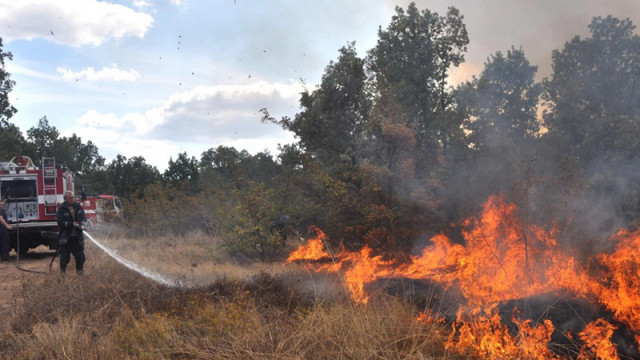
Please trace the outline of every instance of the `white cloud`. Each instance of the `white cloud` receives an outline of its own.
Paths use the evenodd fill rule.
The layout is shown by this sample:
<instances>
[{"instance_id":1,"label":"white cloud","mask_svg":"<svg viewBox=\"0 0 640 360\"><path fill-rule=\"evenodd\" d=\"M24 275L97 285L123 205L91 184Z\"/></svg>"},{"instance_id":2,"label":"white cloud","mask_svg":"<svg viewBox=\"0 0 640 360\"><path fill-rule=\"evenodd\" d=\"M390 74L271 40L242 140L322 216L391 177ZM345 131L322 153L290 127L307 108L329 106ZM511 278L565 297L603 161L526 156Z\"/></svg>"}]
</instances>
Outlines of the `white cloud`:
<instances>
[{"instance_id":1,"label":"white cloud","mask_svg":"<svg viewBox=\"0 0 640 360\"><path fill-rule=\"evenodd\" d=\"M151 109L144 113L135 112L126 114L121 117L119 117L114 114L105 114L94 110L90 110L77 119L77 123L86 128L90 128L96 131L104 132L108 133L113 132L127 133L128 135L141 136L147 133L156 126L164 121L164 116L161 109Z\"/></svg>"},{"instance_id":2,"label":"white cloud","mask_svg":"<svg viewBox=\"0 0 640 360\"><path fill-rule=\"evenodd\" d=\"M288 98L297 96L302 90L301 86L297 83L271 83L264 81L251 83L242 85L222 85L210 86L202 85L185 92L175 94L170 97L168 104L181 104L205 100L211 98L221 97L230 100L242 98L254 95L269 96L277 95Z\"/></svg>"},{"instance_id":3,"label":"white cloud","mask_svg":"<svg viewBox=\"0 0 640 360\"><path fill-rule=\"evenodd\" d=\"M8 61L5 65L8 72L12 75L24 75L24 76L47 81L53 81L57 80L57 77L49 72L44 72L38 71L16 63L12 61Z\"/></svg>"},{"instance_id":4,"label":"white cloud","mask_svg":"<svg viewBox=\"0 0 640 360\"><path fill-rule=\"evenodd\" d=\"M152 4L149 2L145 0L133 0L132 3L133 6L139 9L142 9L151 7Z\"/></svg>"},{"instance_id":5,"label":"white cloud","mask_svg":"<svg viewBox=\"0 0 640 360\"><path fill-rule=\"evenodd\" d=\"M147 163L157 167L160 171L164 171L167 165L170 156L174 156L182 151L180 145L166 140L156 140L130 134L124 131L120 131L115 129L100 129L85 127L86 128L69 129L62 132L61 136L69 136L74 133L84 141L90 140L99 147L100 155L106 158L108 163L118 155L122 155L131 158L135 156L140 156L144 157ZM188 154L198 157L200 153L190 152Z\"/></svg>"},{"instance_id":6,"label":"white cloud","mask_svg":"<svg viewBox=\"0 0 640 360\"><path fill-rule=\"evenodd\" d=\"M65 80L72 81L80 79L91 81L99 81L103 80L110 81L135 81L141 76L137 71L132 69L125 71L118 68L117 64L111 64L111 67L104 67L97 72L92 66L78 72L74 72L71 70L60 67L56 69L62 75Z\"/></svg>"},{"instance_id":7,"label":"white cloud","mask_svg":"<svg viewBox=\"0 0 640 360\"><path fill-rule=\"evenodd\" d=\"M78 123L83 125L86 127L98 129L103 130L105 129L110 130L116 130L122 128L125 123L132 120L126 116L119 118L113 114L106 114L100 113L94 110L90 110L76 120Z\"/></svg>"},{"instance_id":8,"label":"white cloud","mask_svg":"<svg viewBox=\"0 0 640 360\"><path fill-rule=\"evenodd\" d=\"M90 45L98 46L109 39L119 39L126 36L136 36L142 38L154 22L153 18L148 14L136 11L128 7L118 4L93 0L68 0L64 1L50 0L0 0L0 23L6 26L2 37L8 41L19 39L31 40L38 37L57 43L75 46Z\"/></svg>"},{"instance_id":9,"label":"white cloud","mask_svg":"<svg viewBox=\"0 0 640 360\"><path fill-rule=\"evenodd\" d=\"M161 169L165 167L170 157L184 151L197 157L207 149L221 145L231 146L254 153L267 149L274 155L277 151L277 145L293 142L293 135L272 124L261 124L259 109L265 107L275 116L292 116L297 110L298 95L302 89L299 83L277 83L257 82L243 85L198 86L190 90L170 96L163 105L140 112L127 113L121 116L90 110L75 121L76 127L66 131L78 134L84 141L91 140L99 147L101 154L109 159L118 154L128 156L142 156L151 164Z\"/></svg>"}]
</instances>

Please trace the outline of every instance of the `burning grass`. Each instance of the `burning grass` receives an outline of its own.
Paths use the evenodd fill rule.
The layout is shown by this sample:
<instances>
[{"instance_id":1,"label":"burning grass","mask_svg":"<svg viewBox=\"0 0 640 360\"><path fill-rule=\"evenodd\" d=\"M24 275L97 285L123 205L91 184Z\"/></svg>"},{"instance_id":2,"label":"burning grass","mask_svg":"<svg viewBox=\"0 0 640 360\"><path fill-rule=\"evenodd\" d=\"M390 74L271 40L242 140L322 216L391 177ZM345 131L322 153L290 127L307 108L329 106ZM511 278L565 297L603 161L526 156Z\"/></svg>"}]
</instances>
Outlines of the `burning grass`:
<instances>
[{"instance_id":1,"label":"burning grass","mask_svg":"<svg viewBox=\"0 0 640 360\"><path fill-rule=\"evenodd\" d=\"M23 302L15 308L11 322L11 329L0 336L0 352L2 359L118 359L131 358L164 359L260 359L269 358L302 359L465 359L460 355L450 355L443 345L449 330L441 324L427 326L415 320L417 310L412 304L393 297L388 297L366 305L354 304L334 276L311 273L294 265L275 273L262 272L262 266L255 266L250 276L248 270L211 274L207 284L177 287L159 285L124 267L92 245L87 246L88 259L84 276L51 274L31 276L20 292ZM119 252L141 252L145 247L147 256L159 256L155 261L162 262L171 257L187 263L194 260L183 252L178 255L170 252L180 251L183 246L167 247L156 242L162 250L143 246L150 243L141 242L134 244L120 244ZM208 269L202 264L208 260L203 258L197 265L197 269ZM170 265L182 270L182 265Z\"/></svg>"},{"instance_id":2,"label":"burning grass","mask_svg":"<svg viewBox=\"0 0 640 360\"><path fill-rule=\"evenodd\" d=\"M341 248L335 255L324 247L324 235L319 229L307 245L291 253L288 262L297 262L319 272L342 274L352 300L365 304L370 303L378 282L391 279L406 279L424 282L439 290L435 294L441 303L454 305L443 312L433 312L434 306L427 306L427 318L433 317L453 325L446 347L458 353L468 353L483 359L599 359L640 358L638 347L640 339L638 312L640 308L640 283L638 279L640 238L640 231L622 230L610 239L613 245L609 253L598 254L584 262L577 260L574 253L558 245L558 230L523 223L514 204L507 203L502 196L491 196L479 216L465 221L463 227L464 243L455 243L442 234L432 238L432 244L406 262L387 259L366 247L355 253Z\"/></svg>"}]
</instances>

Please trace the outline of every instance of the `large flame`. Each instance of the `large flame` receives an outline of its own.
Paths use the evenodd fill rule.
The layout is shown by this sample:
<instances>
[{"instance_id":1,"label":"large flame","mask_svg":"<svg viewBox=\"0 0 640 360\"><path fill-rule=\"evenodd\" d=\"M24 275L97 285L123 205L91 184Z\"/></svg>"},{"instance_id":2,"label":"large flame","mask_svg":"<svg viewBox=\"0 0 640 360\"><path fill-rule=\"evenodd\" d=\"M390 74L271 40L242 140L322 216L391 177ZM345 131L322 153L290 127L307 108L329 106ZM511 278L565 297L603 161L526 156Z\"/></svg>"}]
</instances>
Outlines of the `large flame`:
<instances>
[{"instance_id":1,"label":"large flame","mask_svg":"<svg viewBox=\"0 0 640 360\"><path fill-rule=\"evenodd\" d=\"M585 342L585 346L582 349L578 357L579 360L586 360L595 358L603 360L615 360L619 359L617 349L610 340L614 330L616 327L601 319L599 319L594 322L587 324L584 330L579 334L581 339Z\"/></svg>"},{"instance_id":2,"label":"large flame","mask_svg":"<svg viewBox=\"0 0 640 360\"><path fill-rule=\"evenodd\" d=\"M599 299L604 305L615 313L617 319L629 325L636 333L640 335L640 231L632 232L625 230L621 230L611 240L617 243L614 253L599 255L599 261L609 270L601 275L602 279L598 294Z\"/></svg>"},{"instance_id":3,"label":"large flame","mask_svg":"<svg viewBox=\"0 0 640 360\"><path fill-rule=\"evenodd\" d=\"M542 319L536 322L520 319L515 311L511 319L516 329L506 327L496 309L499 303L545 293L569 293L588 299L612 312L615 319L636 333L636 344L640 338L640 297L640 231L622 230L611 239L616 245L614 252L600 255L595 259L600 266L594 271L579 263L573 255L559 248L555 226L548 229L521 222L516 205L507 203L501 195L489 197L479 217L470 219L463 223L464 244L453 243L448 237L442 234L433 237L430 244L407 264L383 259L366 246L360 252L350 252L342 249L335 255L326 247L325 234L314 228L316 237L289 255L288 262L298 261L318 271L340 272L354 301L367 304L370 296L365 290L367 284L382 278L426 279L439 284L445 289L458 288L464 299L464 305L459 310L447 346L458 351L489 359L553 359L562 357L551 352L548 346L555 328L550 320ZM603 320L586 325L578 337L583 344L579 357L583 358L616 359L618 355L611 341L614 326Z\"/></svg>"},{"instance_id":4,"label":"large flame","mask_svg":"<svg viewBox=\"0 0 640 360\"><path fill-rule=\"evenodd\" d=\"M456 321L453 325L453 329L445 346L449 349L460 352L467 352L479 357L489 359L537 359L542 360L559 358L548 349L547 345L550 341L554 328L550 320L546 319L539 325L532 325L530 320L521 320L515 317L511 318L517 326L518 332L513 336L507 326L502 323L502 319L495 310L491 309L488 315L474 317L466 321Z\"/></svg>"},{"instance_id":5,"label":"large flame","mask_svg":"<svg viewBox=\"0 0 640 360\"><path fill-rule=\"evenodd\" d=\"M326 236L320 229L316 227L312 227L309 231L310 233L314 233L315 237L309 240L306 246L301 246L290 254L287 260L287 264L288 263L295 261L303 260L307 261L314 260L322 260L330 257L329 253L325 251L325 247L324 243Z\"/></svg>"}]
</instances>

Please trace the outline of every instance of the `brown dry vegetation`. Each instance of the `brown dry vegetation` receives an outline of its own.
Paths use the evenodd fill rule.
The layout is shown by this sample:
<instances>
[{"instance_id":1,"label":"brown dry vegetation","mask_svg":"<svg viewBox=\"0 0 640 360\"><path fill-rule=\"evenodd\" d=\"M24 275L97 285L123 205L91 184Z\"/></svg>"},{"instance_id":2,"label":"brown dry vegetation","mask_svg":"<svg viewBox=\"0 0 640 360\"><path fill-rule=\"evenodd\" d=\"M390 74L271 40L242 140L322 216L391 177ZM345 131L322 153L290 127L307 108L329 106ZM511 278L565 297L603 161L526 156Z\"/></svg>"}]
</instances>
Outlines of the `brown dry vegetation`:
<instances>
[{"instance_id":1,"label":"brown dry vegetation","mask_svg":"<svg viewBox=\"0 0 640 360\"><path fill-rule=\"evenodd\" d=\"M448 359L462 358L447 353L443 346L448 330L437 325L426 326L415 321L417 310L410 303L394 298L382 298L367 305L356 305L349 301L339 281L326 275L312 275L295 266L222 263L224 256L217 254L202 234L176 239L123 240L117 232L102 233L103 239L121 255L150 269L180 281L184 286L162 286L126 268L89 243L87 247L88 260L84 277L71 274L63 277L54 270L51 274L32 274L15 295L23 300L13 306L9 329L1 335L0 356L5 359Z\"/></svg>"}]
</instances>

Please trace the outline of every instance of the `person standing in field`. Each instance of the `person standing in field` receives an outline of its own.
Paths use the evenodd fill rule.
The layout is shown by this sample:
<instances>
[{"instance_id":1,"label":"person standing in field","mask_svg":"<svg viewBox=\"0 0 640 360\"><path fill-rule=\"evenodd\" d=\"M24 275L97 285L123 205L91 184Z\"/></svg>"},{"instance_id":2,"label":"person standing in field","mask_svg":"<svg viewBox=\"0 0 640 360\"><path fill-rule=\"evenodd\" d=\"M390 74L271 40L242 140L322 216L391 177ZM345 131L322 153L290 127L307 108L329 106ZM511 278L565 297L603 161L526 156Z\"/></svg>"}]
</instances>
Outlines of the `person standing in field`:
<instances>
[{"instance_id":1,"label":"person standing in field","mask_svg":"<svg viewBox=\"0 0 640 360\"><path fill-rule=\"evenodd\" d=\"M70 255L73 254L76 267L76 271L79 275L83 275L83 266L85 261L84 246L84 238L82 228L82 224L86 223L86 215L81 205L75 201L74 194L68 190L64 195L64 202L59 208L57 214L57 222L60 229L59 234L60 269L62 274L65 274L67 266L70 260Z\"/></svg>"},{"instance_id":2,"label":"person standing in field","mask_svg":"<svg viewBox=\"0 0 640 360\"><path fill-rule=\"evenodd\" d=\"M0 200L0 257L1 261L8 261L9 259L10 246L9 241L9 235L8 230L12 230L12 226L8 222L8 220L5 209L5 200Z\"/></svg>"}]
</instances>

